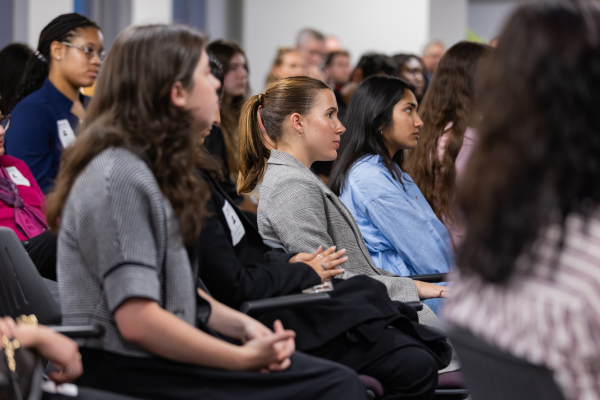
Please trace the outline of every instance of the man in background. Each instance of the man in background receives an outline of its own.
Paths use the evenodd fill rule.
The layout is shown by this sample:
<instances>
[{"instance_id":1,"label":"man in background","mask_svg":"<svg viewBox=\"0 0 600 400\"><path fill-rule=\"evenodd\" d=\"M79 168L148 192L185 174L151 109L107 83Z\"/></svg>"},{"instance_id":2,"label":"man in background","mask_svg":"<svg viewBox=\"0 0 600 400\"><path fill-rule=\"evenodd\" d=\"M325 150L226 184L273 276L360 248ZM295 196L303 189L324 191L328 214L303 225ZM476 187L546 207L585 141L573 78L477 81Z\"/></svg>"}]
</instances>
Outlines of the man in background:
<instances>
[{"instance_id":1,"label":"man in background","mask_svg":"<svg viewBox=\"0 0 600 400\"><path fill-rule=\"evenodd\" d=\"M325 36L321 33L313 29L307 28L298 33L296 45L296 50L301 54L304 59L305 67L305 75L325 82L326 78L321 68L322 68L325 55Z\"/></svg>"},{"instance_id":2,"label":"man in background","mask_svg":"<svg viewBox=\"0 0 600 400\"><path fill-rule=\"evenodd\" d=\"M336 90L340 90L342 86L350 80L351 69L350 68L350 56L348 52L344 50L338 50L340 51L335 51L328 54L325 59L324 71L327 77L327 83Z\"/></svg>"},{"instance_id":3,"label":"man in background","mask_svg":"<svg viewBox=\"0 0 600 400\"><path fill-rule=\"evenodd\" d=\"M436 70L440 60L445 52L445 45L441 41L437 40L433 40L426 45L424 49L422 58L427 70L425 76L428 84L431 80L431 79Z\"/></svg>"}]
</instances>

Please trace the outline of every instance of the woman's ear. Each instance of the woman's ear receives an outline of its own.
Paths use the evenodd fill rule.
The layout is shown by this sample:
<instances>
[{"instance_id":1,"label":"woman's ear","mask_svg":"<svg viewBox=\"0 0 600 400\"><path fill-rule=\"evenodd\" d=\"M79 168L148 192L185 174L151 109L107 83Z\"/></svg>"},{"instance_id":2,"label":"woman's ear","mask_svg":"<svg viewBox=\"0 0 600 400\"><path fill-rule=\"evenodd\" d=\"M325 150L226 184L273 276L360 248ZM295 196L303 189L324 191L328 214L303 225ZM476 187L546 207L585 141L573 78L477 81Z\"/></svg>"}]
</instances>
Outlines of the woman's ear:
<instances>
[{"instance_id":1,"label":"woman's ear","mask_svg":"<svg viewBox=\"0 0 600 400\"><path fill-rule=\"evenodd\" d=\"M173 86L171 90L170 96L172 103L179 107L185 108L187 104L187 94L183 87L182 83L178 81Z\"/></svg>"},{"instance_id":2,"label":"woman's ear","mask_svg":"<svg viewBox=\"0 0 600 400\"><path fill-rule=\"evenodd\" d=\"M298 113L293 113L290 117L290 123L291 127L299 134L302 134L304 130L305 126L304 125L304 118Z\"/></svg>"},{"instance_id":3,"label":"woman's ear","mask_svg":"<svg viewBox=\"0 0 600 400\"><path fill-rule=\"evenodd\" d=\"M50 58L54 61L59 61L63 58L64 54L64 49L66 46L57 41L55 41L51 43L50 48Z\"/></svg>"}]
</instances>

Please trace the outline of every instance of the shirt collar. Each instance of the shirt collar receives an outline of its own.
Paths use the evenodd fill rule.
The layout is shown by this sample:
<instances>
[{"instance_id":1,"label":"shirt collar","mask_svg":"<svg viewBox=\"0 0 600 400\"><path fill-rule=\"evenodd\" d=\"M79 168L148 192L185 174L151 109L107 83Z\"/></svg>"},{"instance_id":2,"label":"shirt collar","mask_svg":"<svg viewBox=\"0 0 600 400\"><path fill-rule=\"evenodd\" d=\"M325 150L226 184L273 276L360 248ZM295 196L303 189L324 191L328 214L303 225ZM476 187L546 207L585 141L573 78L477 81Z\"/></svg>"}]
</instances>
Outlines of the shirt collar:
<instances>
[{"instance_id":1,"label":"shirt collar","mask_svg":"<svg viewBox=\"0 0 600 400\"><path fill-rule=\"evenodd\" d=\"M45 93L45 97L50 99L53 103L57 104L61 107L67 108L69 111L73 105L73 101L72 101L62 93L52 84L48 78L46 78L44 84L42 88Z\"/></svg>"}]
</instances>

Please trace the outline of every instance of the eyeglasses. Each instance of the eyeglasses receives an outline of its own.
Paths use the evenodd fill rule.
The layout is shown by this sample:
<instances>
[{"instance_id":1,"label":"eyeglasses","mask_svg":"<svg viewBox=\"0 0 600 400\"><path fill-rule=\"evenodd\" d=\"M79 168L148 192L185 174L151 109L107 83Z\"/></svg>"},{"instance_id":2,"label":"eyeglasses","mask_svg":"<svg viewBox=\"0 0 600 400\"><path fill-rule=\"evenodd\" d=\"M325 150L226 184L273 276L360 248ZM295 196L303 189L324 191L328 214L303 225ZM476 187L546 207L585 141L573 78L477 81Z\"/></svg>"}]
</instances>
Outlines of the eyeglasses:
<instances>
[{"instance_id":1,"label":"eyeglasses","mask_svg":"<svg viewBox=\"0 0 600 400\"><path fill-rule=\"evenodd\" d=\"M98 56L100 63L104 61L106 55L105 51L103 51L99 53L85 46L79 46L69 42L61 42L61 44L71 47L77 48L78 49L84 52L89 60L90 60L95 57L93 56Z\"/></svg>"},{"instance_id":2,"label":"eyeglasses","mask_svg":"<svg viewBox=\"0 0 600 400\"><path fill-rule=\"evenodd\" d=\"M0 124L5 131L8 130L9 126L10 126L11 116L9 115L3 116L5 115L0 115Z\"/></svg>"}]
</instances>

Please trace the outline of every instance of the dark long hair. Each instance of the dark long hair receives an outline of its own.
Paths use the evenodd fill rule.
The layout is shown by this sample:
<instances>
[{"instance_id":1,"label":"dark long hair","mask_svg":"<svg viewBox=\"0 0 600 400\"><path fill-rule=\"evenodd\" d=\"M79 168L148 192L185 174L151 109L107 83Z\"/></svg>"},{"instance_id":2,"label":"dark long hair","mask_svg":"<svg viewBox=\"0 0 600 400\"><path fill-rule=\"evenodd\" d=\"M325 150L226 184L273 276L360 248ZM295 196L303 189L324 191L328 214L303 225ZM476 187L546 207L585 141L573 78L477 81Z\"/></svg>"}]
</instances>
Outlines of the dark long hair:
<instances>
[{"instance_id":1,"label":"dark long hair","mask_svg":"<svg viewBox=\"0 0 600 400\"><path fill-rule=\"evenodd\" d=\"M59 42L68 41L77 35L77 29L91 27L101 30L98 25L84 16L75 13L59 15L47 25L42 31L40 35L37 50L38 54L32 54L29 59L11 108L13 108L18 102L26 97L33 92L41 88L49 73L49 68L52 58L50 53L51 45L55 41Z\"/></svg>"},{"instance_id":2,"label":"dark long hair","mask_svg":"<svg viewBox=\"0 0 600 400\"><path fill-rule=\"evenodd\" d=\"M379 155L382 159L385 166L396 180L402 183L402 167L404 159L404 151L400 150L394 156L390 156L386 143L381 131L391 126L393 119L393 108L404 96L407 90L414 92L414 87L400 78L389 76L373 76L360 83L348 107L346 125L347 129L341 141L337 159L334 163L328 183L331 190L339 196L343 190L349 172L355 162L367 155Z\"/></svg>"},{"instance_id":3,"label":"dark long hair","mask_svg":"<svg viewBox=\"0 0 600 400\"><path fill-rule=\"evenodd\" d=\"M488 73L483 90L482 118L479 143L471 159L464 183L459 189L459 199L464 209L467 223L466 238L458 259L463 274L477 274L488 282L500 284L508 282L516 270L526 274L532 271L538 259L535 242L551 225L557 224L562 237L555 248L557 256L563 246L565 219L571 214L579 214L587 221L600 202L600 136L598 132L600 124L600 11L595 5L584 8L583 3L541 4L522 6L510 19L502 35L493 62L486 69Z\"/></svg>"},{"instance_id":4,"label":"dark long hair","mask_svg":"<svg viewBox=\"0 0 600 400\"><path fill-rule=\"evenodd\" d=\"M221 115L221 122L220 126L223 133L227 157L228 165L231 171L234 175L238 173L239 132L238 125L239 115L245 96L229 97L223 89L223 101L220 109ZM217 40L208 44L207 51L220 62L225 77L230 70L230 59L237 54L243 55L246 61L244 68L249 72L246 55L240 45L232 41L224 40ZM246 95L249 94L249 86L246 90Z\"/></svg>"},{"instance_id":5,"label":"dark long hair","mask_svg":"<svg viewBox=\"0 0 600 400\"><path fill-rule=\"evenodd\" d=\"M19 83L24 73L26 64L33 52L26 44L14 43L5 47L0 53L0 112L4 115L8 115L11 110L11 106L14 100Z\"/></svg>"},{"instance_id":6,"label":"dark long hair","mask_svg":"<svg viewBox=\"0 0 600 400\"><path fill-rule=\"evenodd\" d=\"M473 124L473 112L475 100L475 89L476 75L480 62L492 51L490 46L472 42L459 42L450 48L443 56L419 109L424 126L421 130L421 139L417 148L407 154L407 170L439 218L451 218L454 210L456 173L455 161L462 146L465 132L468 126ZM448 123L452 123L443 159L440 163L438 156L438 143ZM436 187L436 175L438 180L438 187Z\"/></svg>"},{"instance_id":7,"label":"dark long hair","mask_svg":"<svg viewBox=\"0 0 600 400\"><path fill-rule=\"evenodd\" d=\"M294 113L305 115L309 114L319 99L315 92L332 89L322 81L303 76L282 79L272 84L265 93L253 96L247 99L243 105L240 117L240 171L237 186L238 193L246 193L251 192L262 177L266 169L266 160L270 157L270 152L265 145L258 117L259 112L263 126L270 140L274 143L280 142L286 118Z\"/></svg>"},{"instance_id":8,"label":"dark long hair","mask_svg":"<svg viewBox=\"0 0 600 400\"><path fill-rule=\"evenodd\" d=\"M206 185L197 178L194 172L197 160L198 138L193 126L190 112L174 105L170 98L171 89L177 81L189 90L194 86L193 74L204 49L205 40L202 34L190 28L179 26L154 25L129 28L119 35L105 61L80 134L74 144L64 150L55 189L50 195L47 216L49 224L55 229L70 191L77 177L97 154L110 147L124 147L138 154L148 161L153 174L163 194L170 202L178 218L180 232L187 243L191 242L199 233L209 193Z\"/></svg>"}]
</instances>

